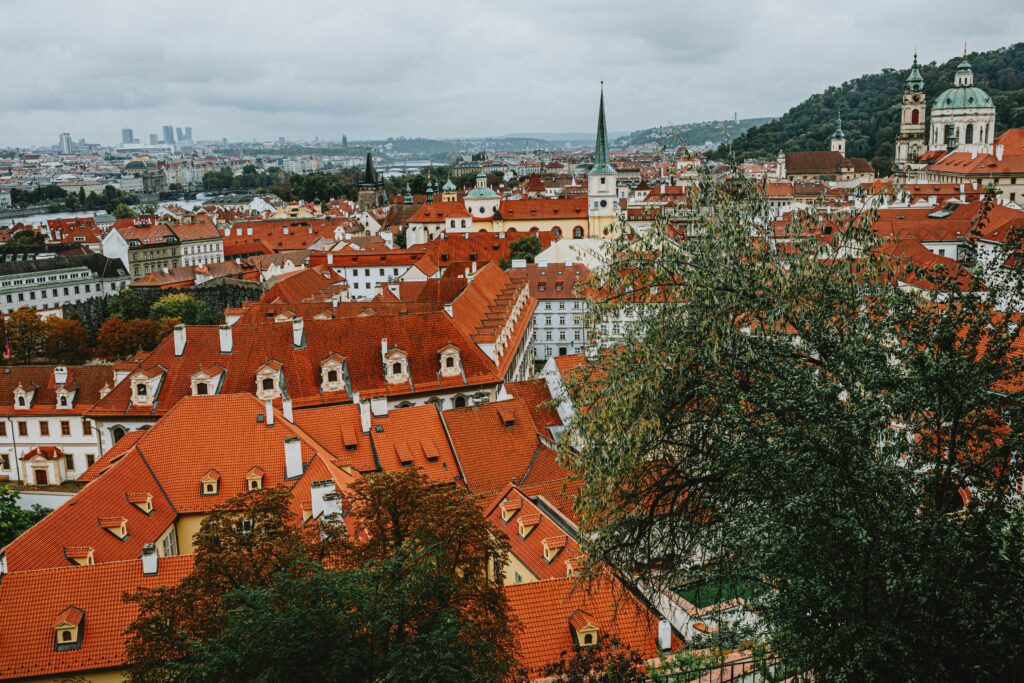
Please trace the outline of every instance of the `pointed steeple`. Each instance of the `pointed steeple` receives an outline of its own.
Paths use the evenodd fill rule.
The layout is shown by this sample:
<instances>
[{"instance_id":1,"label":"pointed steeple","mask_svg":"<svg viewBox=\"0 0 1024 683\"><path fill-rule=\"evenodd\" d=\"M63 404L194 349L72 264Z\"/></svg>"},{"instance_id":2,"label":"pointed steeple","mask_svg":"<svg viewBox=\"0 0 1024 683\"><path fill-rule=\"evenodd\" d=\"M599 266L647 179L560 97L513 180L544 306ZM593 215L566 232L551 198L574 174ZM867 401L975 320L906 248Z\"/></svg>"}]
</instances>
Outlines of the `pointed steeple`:
<instances>
[{"instance_id":1,"label":"pointed steeple","mask_svg":"<svg viewBox=\"0 0 1024 683\"><path fill-rule=\"evenodd\" d=\"M920 68L918 63L916 49L911 70L905 83L905 86L908 91L922 91L924 88L924 80L920 72Z\"/></svg>"},{"instance_id":2,"label":"pointed steeple","mask_svg":"<svg viewBox=\"0 0 1024 683\"><path fill-rule=\"evenodd\" d=\"M837 111L836 129L833 135L833 139L845 139L845 135L842 129L841 110Z\"/></svg>"},{"instance_id":3,"label":"pointed steeple","mask_svg":"<svg viewBox=\"0 0 1024 683\"><path fill-rule=\"evenodd\" d=\"M404 190L404 195L403 200L404 204L410 205L413 204L413 197L410 185L407 181Z\"/></svg>"},{"instance_id":4,"label":"pointed steeple","mask_svg":"<svg viewBox=\"0 0 1024 683\"><path fill-rule=\"evenodd\" d=\"M372 185L377 183L377 176L373 164L372 155L369 151L367 154L364 175L362 182L366 185Z\"/></svg>"},{"instance_id":5,"label":"pointed steeple","mask_svg":"<svg viewBox=\"0 0 1024 683\"><path fill-rule=\"evenodd\" d=\"M603 92L603 80L601 83L601 90L598 121L595 148L595 156L594 165L589 173L593 174L614 174L615 172L609 162L608 139L605 114Z\"/></svg>"}]
</instances>

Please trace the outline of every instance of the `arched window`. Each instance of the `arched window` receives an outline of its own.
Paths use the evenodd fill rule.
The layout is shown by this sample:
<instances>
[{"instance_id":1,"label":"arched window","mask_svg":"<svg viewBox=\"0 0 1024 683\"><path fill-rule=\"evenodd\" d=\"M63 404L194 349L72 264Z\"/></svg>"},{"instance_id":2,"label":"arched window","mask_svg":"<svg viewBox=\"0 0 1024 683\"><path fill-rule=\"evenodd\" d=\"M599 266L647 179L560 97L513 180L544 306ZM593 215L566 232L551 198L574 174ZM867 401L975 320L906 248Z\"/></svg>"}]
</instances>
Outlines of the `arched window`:
<instances>
[{"instance_id":1,"label":"arched window","mask_svg":"<svg viewBox=\"0 0 1024 683\"><path fill-rule=\"evenodd\" d=\"M561 231L560 227L557 226L552 229L552 232L556 240L557 240L561 239L562 235L562 231Z\"/></svg>"},{"instance_id":2,"label":"arched window","mask_svg":"<svg viewBox=\"0 0 1024 683\"><path fill-rule=\"evenodd\" d=\"M920 120L920 110L914 108L911 115L911 124L918 124Z\"/></svg>"},{"instance_id":3,"label":"arched window","mask_svg":"<svg viewBox=\"0 0 1024 683\"><path fill-rule=\"evenodd\" d=\"M25 399L23 396L19 396L18 399L18 405L22 407L26 406L25 405Z\"/></svg>"},{"instance_id":4,"label":"arched window","mask_svg":"<svg viewBox=\"0 0 1024 683\"><path fill-rule=\"evenodd\" d=\"M973 124L967 124L965 131L965 144L973 144L974 128Z\"/></svg>"},{"instance_id":5,"label":"arched window","mask_svg":"<svg viewBox=\"0 0 1024 683\"><path fill-rule=\"evenodd\" d=\"M582 226L575 226L573 229L573 239L579 239L583 238L584 234Z\"/></svg>"},{"instance_id":6,"label":"arched window","mask_svg":"<svg viewBox=\"0 0 1024 683\"><path fill-rule=\"evenodd\" d=\"M454 400L454 404L456 408L465 407L467 402L465 397L459 394Z\"/></svg>"},{"instance_id":7,"label":"arched window","mask_svg":"<svg viewBox=\"0 0 1024 683\"><path fill-rule=\"evenodd\" d=\"M115 443L125 436L126 432L126 428L119 426L115 426L111 431L111 435Z\"/></svg>"},{"instance_id":8,"label":"arched window","mask_svg":"<svg viewBox=\"0 0 1024 683\"><path fill-rule=\"evenodd\" d=\"M66 407L67 405L67 397L63 395L60 398L60 406L62 407Z\"/></svg>"}]
</instances>

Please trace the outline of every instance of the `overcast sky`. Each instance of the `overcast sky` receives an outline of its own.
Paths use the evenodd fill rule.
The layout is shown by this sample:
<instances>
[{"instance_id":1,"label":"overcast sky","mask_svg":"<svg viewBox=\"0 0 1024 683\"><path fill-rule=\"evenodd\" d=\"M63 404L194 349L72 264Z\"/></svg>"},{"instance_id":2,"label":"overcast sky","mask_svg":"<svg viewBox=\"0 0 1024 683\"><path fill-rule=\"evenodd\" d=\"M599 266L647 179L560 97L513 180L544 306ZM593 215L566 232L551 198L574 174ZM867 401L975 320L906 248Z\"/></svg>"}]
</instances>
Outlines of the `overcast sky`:
<instances>
[{"instance_id":1,"label":"overcast sky","mask_svg":"<svg viewBox=\"0 0 1024 683\"><path fill-rule=\"evenodd\" d=\"M885 67L906 67L916 46L923 62L945 61L963 50L989 50L1024 39L1024 2L859 0L848 2L788 0L749 2L518 0L511 1L333 0L178 0L174 2L74 0L0 0L0 145L55 144L61 131L92 142L119 143L121 127L130 127L143 142L164 124L193 127L195 139L328 139L400 136L449 137L492 135L520 132L580 132L594 128L599 81L605 81L609 127L615 131L712 119L777 115L824 87Z\"/></svg>"}]
</instances>

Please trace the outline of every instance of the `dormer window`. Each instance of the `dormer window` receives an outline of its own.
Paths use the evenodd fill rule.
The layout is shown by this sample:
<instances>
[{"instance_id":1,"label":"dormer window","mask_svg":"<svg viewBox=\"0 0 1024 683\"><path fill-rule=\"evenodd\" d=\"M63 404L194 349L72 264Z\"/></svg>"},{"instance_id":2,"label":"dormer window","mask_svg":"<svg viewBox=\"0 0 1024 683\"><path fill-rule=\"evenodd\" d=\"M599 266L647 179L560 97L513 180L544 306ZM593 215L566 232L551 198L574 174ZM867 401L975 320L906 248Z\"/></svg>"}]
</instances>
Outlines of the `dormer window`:
<instances>
[{"instance_id":1,"label":"dormer window","mask_svg":"<svg viewBox=\"0 0 1024 683\"><path fill-rule=\"evenodd\" d=\"M408 360L406 353L400 349L394 349L386 354L385 359L385 378L388 383L393 384L407 383L409 381Z\"/></svg>"},{"instance_id":2,"label":"dormer window","mask_svg":"<svg viewBox=\"0 0 1024 683\"><path fill-rule=\"evenodd\" d=\"M522 499L515 499L513 500L507 500L500 504L501 518L504 523L508 523L516 513L522 506Z\"/></svg>"},{"instance_id":3,"label":"dormer window","mask_svg":"<svg viewBox=\"0 0 1024 683\"><path fill-rule=\"evenodd\" d=\"M255 466L246 474L246 489L249 491L259 490L263 488L264 472L259 466Z\"/></svg>"},{"instance_id":4,"label":"dormer window","mask_svg":"<svg viewBox=\"0 0 1024 683\"><path fill-rule=\"evenodd\" d=\"M440 361L440 373L442 377L453 377L460 376L462 371L461 356L459 348L454 345L449 343L439 351Z\"/></svg>"},{"instance_id":5,"label":"dormer window","mask_svg":"<svg viewBox=\"0 0 1024 683\"><path fill-rule=\"evenodd\" d=\"M148 515L153 512L153 498L151 493L145 492L135 492L126 494L127 501L139 509L139 510Z\"/></svg>"},{"instance_id":6,"label":"dormer window","mask_svg":"<svg viewBox=\"0 0 1024 683\"><path fill-rule=\"evenodd\" d=\"M27 409L31 408L32 401L34 393L34 388L31 390L26 390L20 383L14 391L15 405L17 409Z\"/></svg>"},{"instance_id":7,"label":"dormer window","mask_svg":"<svg viewBox=\"0 0 1024 683\"><path fill-rule=\"evenodd\" d=\"M256 394L259 399L264 400L281 398L281 371L282 367L280 363L273 361L264 365L257 371L256 382L257 389Z\"/></svg>"},{"instance_id":8,"label":"dormer window","mask_svg":"<svg viewBox=\"0 0 1024 683\"><path fill-rule=\"evenodd\" d=\"M221 366L214 366L210 368L201 370L191 377L192 396L204 396L216 394L220 378L224 370Z\"/></svg>"},{"instance_id":9,"label":"dormer window","mask_svg":"<svg viewBox=\"0 0 1024 683\"><path fill-rule=\"evenodd\" d=\"M599 625L596 619L591 615L581 610L577 610L570 618L569 623L575 638L577 647L583 648L596 646L599 641Z\"/></svg>"},{"instance_id":10,"label":"dormer window","mask_svg":"<svg viewBox=\"0 0 1024 683\"><path fill-rule=\"evenodd\" d=\"M521 515L518 520L519 532L519 536L523 539L527 538L534 528L539 524L540 518L540 514L532 514L530 515Z\"/></svg>"},{"instance_id":11,"label":"dormer window","mask_svg":"<svg viewBox=\"0 0 1024 683\"><path fill-rule=\"evenodd\" d=\"M143 397L147 395L148 388L144 381L136 384L136 392L138 396Z\"/></svg>"},{"instance_id":12,"label":"dormer window","mask_svg":"<svg viewBox=\"0 0 1024 683\"><path fill-rule=\"evenodd\" d=\"M120 540L122 540L128 535L127 528L127 519L123 517L104 517L99 519L100 526Z\"/></svg>"},{"instance_id":13,"label":"dormer window","mask_svg":"<svg viewBox=\"0 0 1024 683\"><path fill-rule=\"evenodd\" d=\"M57 616L54 625L54 647L55 651L75 650L81 647L84 630L85 612L76 607L70 606Z\"/></svg>"},{"instance_id":14,"label":"dormer window","mask_svg":"<svg viewBox=\"0 0 1024 683\"><path fill-rule=\"evenodd\" d=\"M204 382L196 384L195 389L195 395L199 396L208 395L208 385Z\"/></svg>"},{"instance_id":15,"label":"dormer window","mask_svg":"<svg viewBox=\"0 0 1024 683\"><path fill-rule=\"evenodd\" d=\"M559 536L546 538L542 540L543 552L543 556L545 561L550 564L557 557L559 553L567 544L567 536L561 535Z\"/></svg>"},{"instance_id":16,"label":"dormer window","mask_svg":"<svg viewBox=\"0 0 1024 683\"><path fill-rule=\"evenodd\" d=\"M321 392L333 392L345 390L345 358L336 353L332 353L321 362Z\"/></svg>"},{"instance_id":17,"label":"dormer window","mask_svg":"<svg viewBox=\"0 0 1024 683\"><path fill-rule=\"evenodd\" d=\"M162 369L158 368L148 371L141 371L134 374L130 379L130 385L132 393L132 402L138 405L152 405L158 390L159 382L162 375Z\"/></svg>"},{"instance_id":18,"label":"dormer window","mask_svg":"<svg viewBox=\"0 0 1024 683\"><path fill-rule=\"evenodd\" d=\"M65 557L73 564L79 566L88 566L94 564L94 548L87 546L73 546L64 548Z\"/></svg>"},{"instance_id":19,"label":"dormer window","mask_svg":"<svg viewBox=\"0 0 1024 683\"><path fill-rule=\"evenodd\" d=\"M68 399L66 395L61 395L59 398L58 403L59 407L64 408L68 407Z\"/></svg>"},{"instance_id":20,"label":"dormer window","mask_svg":"<svg viewBox=\"0 0 1024 683\"><path fill-rule=\"evenodd\" d=\"M206 496L217 495L219 491L219 482L220 476L216 469L211 469L200 479L200 494Z\"/></svg>"}]
</instances>

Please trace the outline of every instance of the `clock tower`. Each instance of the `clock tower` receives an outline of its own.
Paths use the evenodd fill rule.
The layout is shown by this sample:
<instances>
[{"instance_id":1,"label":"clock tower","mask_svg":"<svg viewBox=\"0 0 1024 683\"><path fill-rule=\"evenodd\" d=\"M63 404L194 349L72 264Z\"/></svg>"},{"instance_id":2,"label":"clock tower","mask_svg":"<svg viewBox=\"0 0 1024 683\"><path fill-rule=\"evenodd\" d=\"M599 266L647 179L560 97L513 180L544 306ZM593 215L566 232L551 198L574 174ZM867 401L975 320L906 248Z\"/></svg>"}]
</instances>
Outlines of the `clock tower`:
<instances>
[{"instance_id":1,"label":"clock tower","mask_svg":"<svg viewBox=\"0 0 1024 683\"><path fill-rule=\"evenodd\" d=\"M915 52L912 68L905 84L901 111L900 128L895 147L895 170L904 177L910 171L919 166L918 159L928 149L926 133L927 129L926 118L927 105L923 81Z\"/></svg>"},{"instance_id":2,"label":"clock tower","mask_svg":"<svg viewBox=\"0 0 1024 683\"><path fill-rule=\"evenodd\" d=\"M590 236L598 237L606 234L606 230L616 219L617 196L616 179L617 173L610 163L608 145L608 138L605 115L602 82L595 150L594 165L588 173L588 211L590 227Z\"/></svg>"}]
</instances>

